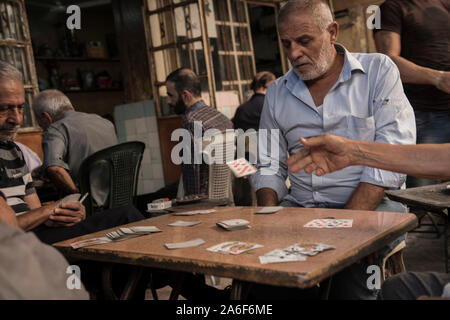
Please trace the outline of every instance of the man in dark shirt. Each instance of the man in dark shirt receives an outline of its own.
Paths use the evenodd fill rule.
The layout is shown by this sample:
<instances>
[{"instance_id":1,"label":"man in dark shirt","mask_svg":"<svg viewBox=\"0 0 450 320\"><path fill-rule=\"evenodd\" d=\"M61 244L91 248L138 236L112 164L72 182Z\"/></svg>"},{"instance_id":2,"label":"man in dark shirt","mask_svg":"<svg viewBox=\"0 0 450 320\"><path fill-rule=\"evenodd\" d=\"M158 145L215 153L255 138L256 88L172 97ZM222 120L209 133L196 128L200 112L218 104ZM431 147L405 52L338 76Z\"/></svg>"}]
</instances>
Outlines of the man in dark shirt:
<instances>
[{"instance_id":1,"label":"man in dark shirt","mask_svg":"<svg viewBox=\"0 0 450 320\"><path fill-rule=\"evenodd\" d=\"M252 82L250 87L254 92L254 93L250 100L239 106L232 121L235 129L242 129L245 131L249 129L253 129L257 131L259 127L260 118L264 103L264 100L267 89L272 82L276 79L275 75L268 71L264 71L257 74L254 78Z\"/></svg>"},{"instance_id":2,"label":"man in dark shirt","mask_svg":"<svg viewBox=\"0 0 450 320\"><path fill-rule=\"evenodd\" d=\"M444 143L450 141L450 56L449 52L450 44L450 1L446 0L388 0L380 6L381 14L381 29L375 31L374 35L377 51L389 55L399 68L405 91L408 98L415 111L417 130L417 143ZM418 186L431 183L431 181L411 179L406 183L410 186Z\"/></svg>"}]
</instances>

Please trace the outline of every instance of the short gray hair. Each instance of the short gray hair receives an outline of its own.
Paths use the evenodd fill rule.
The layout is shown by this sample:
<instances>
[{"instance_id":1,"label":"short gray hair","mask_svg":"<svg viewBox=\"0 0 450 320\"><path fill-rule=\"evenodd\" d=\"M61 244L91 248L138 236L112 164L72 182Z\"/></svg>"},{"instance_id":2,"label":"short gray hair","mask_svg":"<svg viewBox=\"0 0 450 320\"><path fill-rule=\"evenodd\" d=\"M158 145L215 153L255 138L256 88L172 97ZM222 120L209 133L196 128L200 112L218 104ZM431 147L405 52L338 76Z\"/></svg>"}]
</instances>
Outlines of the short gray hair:
<instances>
[{"instance_id":1,"label":"short gray hair","mask_svg":"<svg viewBox=\"0 0 450 320\"><path fill-rule=\"evenodd\" d=\"M15 67L9 63L8 63L4 61L0 61L0 80L17 80L21 82L23 82L23 80L22 73Z\"/></svg>"},{"instance_id":2,"label":"short gray hair","mask_svg":"<svg viewBox=\"0 0 450 320\"><path fill-rule=\"evenodd\" d=\"M293 14L297 14L301 12L306 12L311 13L312 20L314 24L318 27L321 32L324 32L328 26L334 21L332 12L328 2L325 0L289 0L280 10L278 16L278 24L282 23L287 17Z\"/></svg>"},{"instance_id":3,"label":"short gray hair","mask_svg":"<svg viewBox=\"0 0 450 320\"><path fill-rule=\"evenodd\" d=\"M66 111L70 110L74 110L71 102L67 96L60 91L53 89L49 89L41 92L33 97L33 101L32 108L37 118L41 118L44 111L52 116L56 116Z\"/></svg>"}]
</instances>

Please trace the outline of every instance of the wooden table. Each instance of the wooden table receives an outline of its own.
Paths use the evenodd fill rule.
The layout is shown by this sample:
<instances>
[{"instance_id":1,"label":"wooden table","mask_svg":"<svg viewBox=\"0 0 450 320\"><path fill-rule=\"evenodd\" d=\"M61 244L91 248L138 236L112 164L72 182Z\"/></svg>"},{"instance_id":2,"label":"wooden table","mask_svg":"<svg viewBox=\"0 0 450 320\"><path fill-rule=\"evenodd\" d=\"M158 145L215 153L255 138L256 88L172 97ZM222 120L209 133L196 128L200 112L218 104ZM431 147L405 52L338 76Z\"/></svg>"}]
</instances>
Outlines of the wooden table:
<instances>
[{"instance_id":1,"label":"wooden table","mask_svg":"<svg viewBox=\"0 0 450 320\"><path fill-rule=\"evenodd\" d=\"M448 244L449 234L449 228L450 220L449 216L450 206L450 189L446 189L449 184L450 186L450 181L444 183L420 187L398 190L386 191L387 196L392 200L403 203L409 206L411 213L418 209L437 213L444 217L445 224L443 236L444 235L445 272L450 272L449 265L449 256L450 256Z\"/></svg>"},{"instance_id":2,"label":"wooden table","mask_svg":"<svg viewBox=\"0 0 450 320\"><path fill-rule=\"evenodd\" d=\"M259 207L216 207L217 212L205 215L185 216L176 216L169 214L137 222L129 225L157 226L162 232L118 242L92 246L74 250L70 246L71 242L104 235L108 230L54 244L67 258L77 258L114 263L120 263L144 267L152 267L220 276L234 279L232 290L232 297L238 299L242 298L243 285L249 282L289 287L308 288L320 283L339 271L381 248L401 235L417 226L416 215L403 213L301 208L285 208L274 214L255 214ZM312 241L335 245L336 249L323 252L302 262L293 262L262 265L257 257L277 248L284 248L298 242L310 242ZM206 248L223 242L232 240L254 242L265 246L239 255L231 255L209 252ZM318 229L302 227L312 219L328 217L353 219L353 228ZM235 218L249 220L251 228L246 230L226 231L216 226L216 222ZM164 244L191 240L201 238L207 242L199 247L171 250L165 249ZM178 220L203 222L192 227L172 227L167 225Z\"/></svg>"}]
</instances>

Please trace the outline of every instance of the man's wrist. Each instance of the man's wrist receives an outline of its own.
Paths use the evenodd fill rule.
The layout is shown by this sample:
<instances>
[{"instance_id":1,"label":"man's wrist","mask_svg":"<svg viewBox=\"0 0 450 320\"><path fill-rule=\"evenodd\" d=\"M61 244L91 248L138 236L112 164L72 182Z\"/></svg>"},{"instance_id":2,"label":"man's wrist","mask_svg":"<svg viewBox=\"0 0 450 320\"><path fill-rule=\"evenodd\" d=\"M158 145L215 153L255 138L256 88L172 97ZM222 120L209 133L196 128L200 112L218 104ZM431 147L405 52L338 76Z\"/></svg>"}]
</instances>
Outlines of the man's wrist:
<instances>
[{"instance_id":1,"label":"man's wrist","mask_svg":"<svg viewBox=\"0 0 450 320\"><path fill-rule=\"evenodd\" d=\"M444 71L438 71L435 77L435 86L438 87L439 87L441 81L443 77Z\"/></svg>"}]
</instances>

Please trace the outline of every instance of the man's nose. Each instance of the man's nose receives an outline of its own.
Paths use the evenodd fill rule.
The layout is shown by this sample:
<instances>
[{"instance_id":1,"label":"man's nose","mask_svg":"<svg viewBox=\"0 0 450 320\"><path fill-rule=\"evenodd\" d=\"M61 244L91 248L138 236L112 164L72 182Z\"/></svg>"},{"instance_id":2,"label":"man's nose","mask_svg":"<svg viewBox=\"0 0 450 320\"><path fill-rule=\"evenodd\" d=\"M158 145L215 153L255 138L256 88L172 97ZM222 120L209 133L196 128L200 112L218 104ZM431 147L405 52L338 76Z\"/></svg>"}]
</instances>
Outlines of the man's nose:
<instances>
[{"instance_id":1,"label":"man's nose","mask_svg":"<svg viewBox=\"0 0 450 320\"><path fill-rule=\"evenodd\" d=\"M23 116L21 111L18 110L20 109L16 107L9 111L9 115L8 120L12 123L16 124L16 125L21 123L22 119L22 115Z\"/></svg>"},{"instance_id":2,"label":"man's nose","mask_svg":"<svg viewBox=\"0 0 450 320\"><path fill-rule=\"evenodd\" d=\"M298 59L299 58L303 57L304 54L303 47L297 44L291 44L290 52L289 53L292 62Z\"/></svg>"}]
</instances>

